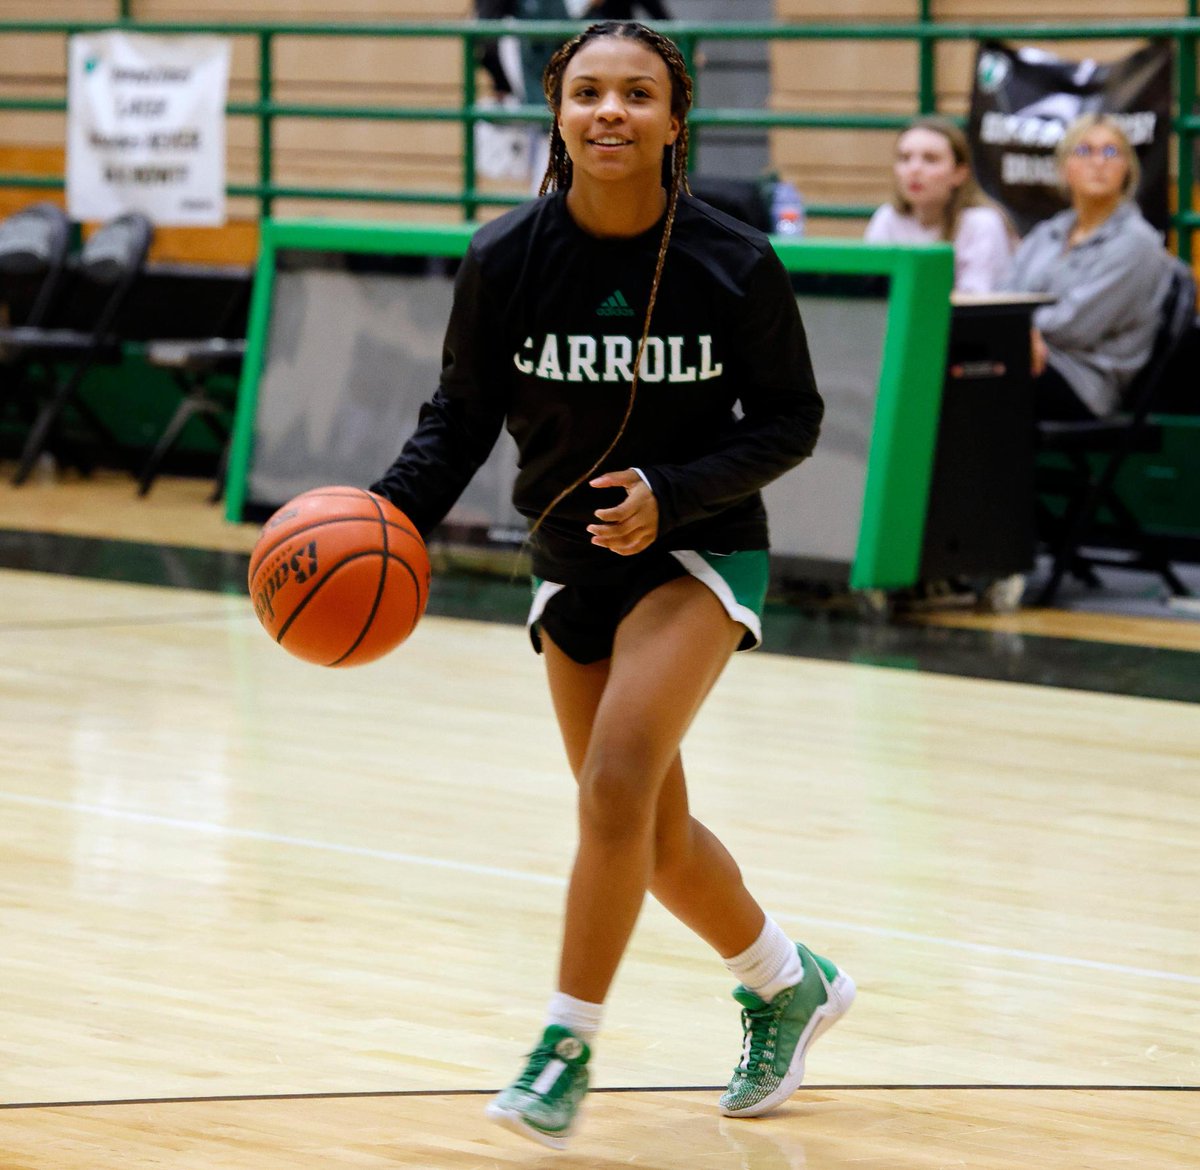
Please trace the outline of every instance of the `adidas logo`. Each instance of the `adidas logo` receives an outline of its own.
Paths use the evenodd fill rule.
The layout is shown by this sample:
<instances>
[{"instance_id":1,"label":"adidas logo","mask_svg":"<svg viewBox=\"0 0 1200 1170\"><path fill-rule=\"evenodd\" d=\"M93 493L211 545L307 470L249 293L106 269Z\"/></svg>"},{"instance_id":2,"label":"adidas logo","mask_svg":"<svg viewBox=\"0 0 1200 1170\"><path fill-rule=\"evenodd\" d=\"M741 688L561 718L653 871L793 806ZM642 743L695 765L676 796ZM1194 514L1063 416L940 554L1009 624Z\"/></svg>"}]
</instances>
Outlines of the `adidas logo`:
<instances>
[{"instance_id":1,"label":"adidas logo","mask_svg":"<svg viewBox=\"0 0 1200 1170\"><path fill-rule=\"evenodd\" d=\"M554 1049L556 1055L567 1061L577 1060L583 1055L584 1049L582 1041L572 1035L568 1035L559 1040Z\"/></svg>"},{"instance_id":2,"label":"adidas logo","mask_svg":"<svg viewBox=\"0 0 1200 1170\"><path fill-rule=\"evenodd\" d=\"M602 302L596 311L597 316L635 316L634 311L628 304L620 290L617 290Z\"/></svg>"}]
</instances>

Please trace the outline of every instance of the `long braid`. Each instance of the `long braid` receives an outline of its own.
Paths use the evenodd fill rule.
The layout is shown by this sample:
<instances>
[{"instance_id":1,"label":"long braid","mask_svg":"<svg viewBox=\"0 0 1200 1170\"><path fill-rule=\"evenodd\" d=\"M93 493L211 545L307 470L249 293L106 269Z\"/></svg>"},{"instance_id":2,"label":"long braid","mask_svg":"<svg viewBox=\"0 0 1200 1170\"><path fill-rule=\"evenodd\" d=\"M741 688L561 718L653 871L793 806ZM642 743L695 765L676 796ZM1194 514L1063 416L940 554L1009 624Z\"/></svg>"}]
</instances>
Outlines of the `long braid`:
<instances>
[{"instance_id":1,"label":"long braid","mask_svg":"<svg viewBox=\"0 0 1200 1170\"><path fill-rule=\"evenodd\" d=\"M556 495L531 526L527 539L533 536L554 508L596 472L612 452L625 433L634 408L643 358L681 191L690 192L687 177L689 133L686 117L692 102L692 81L681 53L672 40L638 22L601 22L590 26L556 51L544 71L543 84L547 104L555 116L552 126L548 165L539 188L539 195L570 188L573 168L558 126L557 115L561 105L563 76L568 63L581 48L591 41L606 36L623 37L640 41L658 53L667 66L671 81L671 108L680 121L680 131L671 147L671 170L665 221L635 360L626 409L616 434L593 464Z\"/></svg>"}]
</instances>

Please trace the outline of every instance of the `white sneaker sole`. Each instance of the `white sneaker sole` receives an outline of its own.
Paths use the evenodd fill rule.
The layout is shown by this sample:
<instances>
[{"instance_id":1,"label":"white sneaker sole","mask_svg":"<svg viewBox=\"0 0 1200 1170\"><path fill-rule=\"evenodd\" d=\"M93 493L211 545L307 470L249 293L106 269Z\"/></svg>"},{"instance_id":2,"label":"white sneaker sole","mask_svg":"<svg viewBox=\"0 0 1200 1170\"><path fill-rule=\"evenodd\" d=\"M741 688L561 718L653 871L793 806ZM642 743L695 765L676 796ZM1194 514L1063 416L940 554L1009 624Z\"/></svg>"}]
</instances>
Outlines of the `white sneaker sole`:
<instances>
[{"instance_id":1,"label":"white sneaker sole","mask_svg":"<svg viewBox=\"0 0 1200 1170\"><path fill-rule=\"evenodd\" d=\"M803 1082L806 1053L813 1043L848 1011L856 996L856 986L851 976L840 970L832 984L826 983L827 1001L815 1010L798 1042L787 1072L776 1089L758 1102L743 1109L732 1110L720 1105L719 1110L724 1116L740 1118L755 1117L770 1111L789 1098ZM820 977L825 981L823 972Z\"/></svg>"},{"instance_id":2,"label":"white sneaker sole","mask_svg":"<svg viewBox=\"0 0 1200 1170\"><path fill-rule=\"evenodd\" d=\"M539 1130L529 1125L519 1112L501 1106L493 1102L484 1107L485 1117L516 1134L553 1149L562 1150L566 1148L571 1130L566 1131L559 1135L552 1135Z\"/></svg>"}]
</instances>

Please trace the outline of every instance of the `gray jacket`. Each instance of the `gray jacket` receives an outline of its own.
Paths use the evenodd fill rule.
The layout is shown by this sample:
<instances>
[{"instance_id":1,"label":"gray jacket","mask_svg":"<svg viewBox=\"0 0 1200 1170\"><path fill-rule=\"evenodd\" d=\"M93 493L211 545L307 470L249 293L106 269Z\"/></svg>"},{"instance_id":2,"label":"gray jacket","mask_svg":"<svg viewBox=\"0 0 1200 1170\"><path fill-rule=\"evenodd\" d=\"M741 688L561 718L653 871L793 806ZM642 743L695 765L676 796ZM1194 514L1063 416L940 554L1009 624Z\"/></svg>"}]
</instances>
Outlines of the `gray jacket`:
<instances>
[{"instance_id":1,"label":"gray jacket","mask_svg":"<svg viewBox=\"0 0 1200 1170\"><path fill-rule=\"evenodd\" d=\"M1074 248L1067 245L1076 216L1068 209L1036 225L1020 244L1005 284L1007 290L1050 294L1055 300L1036 309L1032 320L1047 342L1049 363L1098 417L1118 409L1121 393L1150 356L1170 272L1162 240L1133 203L1125 202L1089 237Z\"/></svg>"}]
</instances>

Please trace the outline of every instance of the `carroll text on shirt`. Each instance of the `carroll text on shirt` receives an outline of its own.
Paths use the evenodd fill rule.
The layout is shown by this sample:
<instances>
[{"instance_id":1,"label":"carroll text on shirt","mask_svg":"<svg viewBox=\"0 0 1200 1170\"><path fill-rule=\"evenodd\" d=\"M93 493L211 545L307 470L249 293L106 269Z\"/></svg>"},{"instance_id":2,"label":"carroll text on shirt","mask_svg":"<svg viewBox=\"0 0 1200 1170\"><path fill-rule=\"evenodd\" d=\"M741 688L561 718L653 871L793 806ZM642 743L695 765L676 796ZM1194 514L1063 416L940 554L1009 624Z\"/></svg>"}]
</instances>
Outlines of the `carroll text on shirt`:
<instances>
[{"instance_id":1,"label":"carroll text on shirt","mask_svg":"<svg viewBox=\"0 0 1200 1170\"><path fill-rule=\"evenodd\" d=\"M600 382L631 381L636 342L625 336L560 335L549 333L538 346L532 337L527 337L518 352L513 355L514 364L520 372L550 381L575 382ZM711 335L702 335L691 339L681 336L647 337L641 364L640 380L648 383L663 382L677 383L709 380L723 374L723 364L713 360Z\"/></svg>"}]
</instances>

